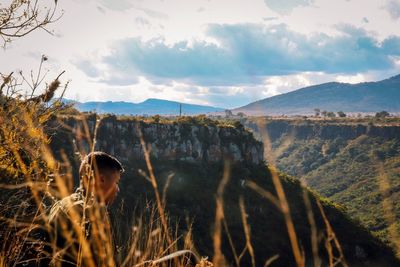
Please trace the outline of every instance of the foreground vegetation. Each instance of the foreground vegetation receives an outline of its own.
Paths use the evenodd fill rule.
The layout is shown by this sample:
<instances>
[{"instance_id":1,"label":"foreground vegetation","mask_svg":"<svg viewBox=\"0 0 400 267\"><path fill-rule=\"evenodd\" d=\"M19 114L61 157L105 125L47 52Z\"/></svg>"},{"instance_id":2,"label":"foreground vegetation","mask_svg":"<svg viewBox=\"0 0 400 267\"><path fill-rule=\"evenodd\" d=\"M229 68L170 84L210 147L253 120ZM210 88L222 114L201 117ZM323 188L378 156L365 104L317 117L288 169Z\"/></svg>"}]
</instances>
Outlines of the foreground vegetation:
<instances>
[{"instance_id":1,"label":"foreground vegetation","mask_svg":"<svg viewBox=\"0 0 400 267\"><path fill-rule=\"evenodd\" d=\"M392 266L398 263L392 251L372 236L362 227L351 221L336 205L321 199L303 188L298 181L278 172L274 168L246 163L231 164L222 162L212 164L151 160L148 153L140 162L127 159L123 162L127 171L121 185L121 204L111 208L114 228L115 248L110 265L139 266L153 263L162 266L185 266L189 261L194 265L200 262L202 256L208 256L215 266L257 266L261 264L276 266L334 265L351 266ZM94 126L73 130L64 127L57 114L67 112L56 103L50 106L41 101L23 101L6 98L1 109L2 126L1 131L2 153L1 235L8 241L2 244L1 259L2 266L14 266L32 259L39 250L29 233L37 226L46 227L46 215L51 204L74 190L74 174L79 163L79 154L95 149L96 143L110 137L98 135L97 130L101 128L102 120L94 120ZM86 139L87 147L69 147L59 143L51 143L60 134L73 140ZM148 149L143 139L143 150ZM189 123L197 123L195 118ZM91 265L81 261L81 265ZM190 259L184 255L193 255ZM177 257L173 261L168 257Z\"/></svg>"},{"instance_id":2,"label":"foreground vegetation","mask_svg":"<svg viewBox=\"0 0 400 267\"><path fill-rule=\"evenodd\" d=\"M91 239L108 249L89 257L90 245L83 237L75 241L83 248L76 255L77 266L95 266L96 258L107 259L104 266L213 266L225 266L229 265L240 266L309 266L393 266L399 263L392 251L362 227L352 222L338 206L303 188L298 181L276 171L271 161L270 166L249 164L231 164L227 161L210 164L175 161L151 161L148 145L140 139L145 158L140 161L125 160L127 172L123 181L120 205L111 208L115 243L98 231ZM21 84L12 73L2 76L0 88L0 236L2 241L0 251L0 266L35 266L44 258L55 260L59 251L65 249L53 243L40 242L35 234L37 229L50 232L47 216L52 203L72 193L77 183L77 167L82 156L95 149L99 138L97 129L102 122L115 118L105 118L92 114L92 125L84 119L81 128L69 129L60 118L86 118L81 114L53 99L55 92L61 86L60 75L51 83L44 85L45 76L40 76L42 63L48 59L43 55L37 77L32 73L30 82L21 73L25 88L20 89ZM57 7L44 8L35 1L18 1L12 1L9 8L0 8L0 36L5 45L37 29L43 29L60 17L54 15ZM155 116L151 118L124 118L137 120L144 119L148 123L178 123L243 129L240 123L220 121L215 122L203 116L179 118L173 121ZM65 236L83 236L80 225L75 222L73 232L65 229L61 234ZM95 220L100 230L107 227L105 217L97 216ZM55 141L61 132L65 143ZM52 246L52 253L46 254L45 246ZM209 256L210 261L202 259L201 255ZM80 140L85 140L85 146L80 146ZM33 90L27 94L27 87Z\"/></svg>"}]
</instances>

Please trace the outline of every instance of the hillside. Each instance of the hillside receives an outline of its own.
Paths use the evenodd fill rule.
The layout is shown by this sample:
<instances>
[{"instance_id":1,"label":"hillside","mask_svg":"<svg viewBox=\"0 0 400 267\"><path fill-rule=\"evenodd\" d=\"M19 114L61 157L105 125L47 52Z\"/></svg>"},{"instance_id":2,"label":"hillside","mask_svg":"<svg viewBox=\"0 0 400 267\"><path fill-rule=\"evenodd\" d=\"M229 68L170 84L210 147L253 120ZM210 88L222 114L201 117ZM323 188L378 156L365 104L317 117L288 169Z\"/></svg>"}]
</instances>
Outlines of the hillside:
<instances>
[{"instance_id":1,"label":"hillside","mask_svg":"<svg viewBox=\"0 0 400 267\"><path fill-rule=\"evenodd\" d=\"M102 119L98 128L96 148L114 154L122 160L126 170L121 185L121 197L125 204L117 210L123 210L124 217L117 216L122 233L129 231L132 227L130 220L133 210L154 196L149 182L137 170L146 170L136 129L141 128L145 139L153 145L151 157L157 180L162 188L168 182L168 177L172 174L167 193L167 209L173 221L180 221L179 232L188 232L186 217L193 221L192 230L193 238L196 248L201 255L213 256L213 242L212 238L215 215L215 195L224 172L224 159L231 158L230 178L224 192L224 202L225 216L231 239L238 253L245 245L245 236L238 202L241 195L244 199L248 221L251 231L251 240L256 258L257 265L264 265L265 261L275 255L280 256L271 266L294 266L294 261L287 232L282 214L272 203L260 196L246 185L251 180L276 196L270 170L259 161L262 156L262 146L246 131L238 125L226 125L204 119L204 117L194 118L185 118L172 122L152 122L125 118L121 119L111 116ZM320 238L318 244L321 258L327 263L325 243L327 237L326 228L321 213L316 205L317 200L322 202L330 222L338 237L347 261L353 266L392 266L397 264L391 251L362 227L352 221L338 207L315 194L307 191L315 218ZM311 230L307 217L307 211L300 183L284 174L279 175L287 196L299 241L306 254L306 263L312 263L311 240ZM52 146L56 155L66 152L75 169L78 164L73 148L75 144L84 150L89 147L84 139L76 139L77 143L72 142L84 123L76 117L65 117L61 120L70 127L58 129L52 136ZM222 251L230 264L235 264L226 230L223 230ZM87 124L93 132L96 117L87 117ZM247 253L242 260L243 266L250 266L250 259ZM121 235L119 241L122 245L128 236ZM210 160L211 150L215 153L212 162ZM197 146L198 141L202 146Z\"/></svg>"},{"instance_id":2,"label":"hillside","mask_svg":"<svg viewBox=\"0 0 400 267\"><path fill-rule=\"evenodd\" d=\"M140 103L122 102L114 102L110 101L104 102L81 102L66 100L67 103L74 103L75 108L76 108L80 111L93 111L101 114L105 113L121 115L157 115L155 114L164 115L179 115L181 104L182 110L182 115L191 115L204 114L212 112L220 112L224 109L213 107L200 105L196 105L183 103L172 101L157 99L148 99L145 101Z\"/></svg>"},{"instance_id":3,"label":"hillside","mask_svg":"<svg viewBox=\"0 0 400 267\"><path fill-rule=\"evenodd\" d=\"M343 206L351 217L359 221L376 235L386 242L390 242L394 235L389 233L390 227L398 234L400 230L398 223L400 216L400 175L400 126L392 122L387 125L383 122L375 122L376 125L366 120L362 123L349 123L345 120L329 121L291 120L267 120L266 128L271 140L273 149L275 153L277 167L281 170L302 180L310 187L320 194ZM395 217L396 224L391 226L387 219L392 213ZM259 133L259 126L253 121L247 124ZM384 206L385 199L394 205L392 210ZM387 180L389 188L384 187Z\"/></svg>"},{"instance_id":4,"label":"hillside","mask_svg":"<svg viewBox=\"0 0 400 267\"><path fill-rule=\"evenodd\" d=\"M314 114L314 109L326 110L335 112L340 111L357 113L358 112L378 112L384 110L391 112L400 112L400 74L388 79L376 82L369 82L354 84L350 84L333 82L307 87L284 94L278 95L251 103L245 106L234 109L233 113L243 112L248 115L277 115Z\"/></svg>"}]
</instances>

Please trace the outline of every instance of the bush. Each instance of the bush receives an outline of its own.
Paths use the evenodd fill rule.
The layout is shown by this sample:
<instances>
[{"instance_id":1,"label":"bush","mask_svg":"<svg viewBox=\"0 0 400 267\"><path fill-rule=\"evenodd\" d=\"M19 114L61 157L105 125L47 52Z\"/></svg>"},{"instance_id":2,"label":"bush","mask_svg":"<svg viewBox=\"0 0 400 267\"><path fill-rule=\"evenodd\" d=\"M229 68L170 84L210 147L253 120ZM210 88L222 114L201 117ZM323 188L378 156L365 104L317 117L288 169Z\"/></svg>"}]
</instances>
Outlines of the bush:
<instances>
[{"instance_id":1,"label":"bush","mask_svg":"<svg viewBox=\"0 0 400 267\"><path fill-rule=\"evenodd\" d=\"M377 112L375 115L376 118L383 118L388 117L391 115L386 111L379 111L381 112Z\"/></svg>"}]
</instances>

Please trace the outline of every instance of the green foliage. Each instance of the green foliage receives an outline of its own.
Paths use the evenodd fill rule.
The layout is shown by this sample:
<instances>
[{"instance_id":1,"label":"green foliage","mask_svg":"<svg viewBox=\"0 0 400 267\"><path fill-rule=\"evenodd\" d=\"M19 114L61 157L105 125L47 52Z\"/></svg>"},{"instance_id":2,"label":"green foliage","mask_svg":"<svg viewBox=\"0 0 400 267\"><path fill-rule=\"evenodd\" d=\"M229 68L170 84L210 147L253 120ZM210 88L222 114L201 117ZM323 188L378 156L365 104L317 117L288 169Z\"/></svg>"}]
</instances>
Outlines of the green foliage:
<instances>
[{"instance_id":1,"label":"green foliage","mask_svg":"<svg viewBox=\"0 0 400 267\"><path fill-rule=\"evenodd\" d=\"M153 116L152 117L152 118L155 123L159 123L160 121L160 115L155 115Z\"/></svg>"},{"instance_id":2,"label":"green foliage","mask_svg":"<svg viewBox=\"0 0 400 267\"><path fill-rule=\"evenodd\" d=\"M287 143L288 139L283 135L272 143L273 149L281 152L277 156L277 166L281 170L304 180L313 190L335 202L343 206L351 217L359 221L377 236L386 242L390 242L388 234L387 210L382 207L383 200L382 177L386 178L390 186L389 200L394 206L394 216L396 220L400 220L400 168L400 140L394 133L399 130L394 126L386 128L372 125L368 127L375 127L370 131L375 131L374 136L351 134L357 132L357 127L352 128L347 125L336 124L337 134L331 137L323 133L333 130L321 122L320 124L315 123L309 126L312 129L309 134L318 129L320 134L304 138L300 133ZM279 149L285 145L285 149Z\"/></svg>"},{"instance_id":3,"label":"green foliage","mask_svg":"<svg viewBox=\"0 0 400 267\"><path fill-rule=\"evenodd\" d=\"M226 111L225 109L225 116L228 118L233 116L233 115L232 111L227 109Z\"/></svg>"},{"instance_id":4,"label":"green foliage","mask_svg":"<svg viewBox=\"0 0 400 267\"><path fill-rule=\"evenodd\" d=\"M376 118L383 118L388 117L391 115L386 111L379 111L381 112L377 112L375 115Z\"/></svg>"},{"instance_id":5,"label":"green foliage","mask_svg":"<svg viewBox=\"0 0 400 267\"><path fill-rule=\"evenodd\" d=\"M230 235L235 247L242 247L245 243L242 221L238 204L240 195L245 199L247 217L251 231L252 244L254 248L257 262L264 262L273 254L287 255L275 262L275 266L295 266L282 214L274 205L246 186L246 182L252 180L264 189L275 195L275 190L269 169L262 165L234 164L231 169L229 181L224 192L224 215ZM153 165L158 184L162 189L167 184L168 177L172 177L169 183L166 198L167 202L166 209L172 221L179 221L178 232L183 233L187 231L188 225L183 218L188 218L192 226L192 232L194 244L201 255L213 255L212 236L215 214L215 194L224 172L223 163L208 164L177 161L162 161L152 160ZM361 246L368 254L370 264L381 258L388 262L394 262L393 254L381 243L375 239L362 227L347 217L342 208L328 200L319 198L317 194L309 193L318 230L321 234L319 246L324 263L328 260L325 252L324 233L325 226L315 201L320 199L345 252L345 256L349 263L361 262L355 256L355 246ZM128 160L123 162L126 172L120 184L121 190L119 197L123 199L125 206L119 210L124 214L123 221L133 216L132 206L140 207L145 205L146 201L154 199L151 185L137 170L146 170L145 162ZM307 218L303 195L303 189L298 180L283 173L279 173L289 204L298 237L306 254L306 263L311 263L310 228ZM223 230L222 241L222 250L228 261L233 265L233 255L228 241L227 232ZM131 225L126 222L119 231L123 233L130 231ZM251 263L247 256L242 259L242 265L247 266ZM127 236L121 236L116 245L123 245Z\"/></svg>"},{"instance_id":6,"label":"green foliage","mask_svg":"<svg viewBox=\"0 0 400 267\"><path fill-rule=\"evenodd\" d=\"M330 111L326 113L326 116L331 118L336 117L335 113Z\"/></svg>"}]
</instances>

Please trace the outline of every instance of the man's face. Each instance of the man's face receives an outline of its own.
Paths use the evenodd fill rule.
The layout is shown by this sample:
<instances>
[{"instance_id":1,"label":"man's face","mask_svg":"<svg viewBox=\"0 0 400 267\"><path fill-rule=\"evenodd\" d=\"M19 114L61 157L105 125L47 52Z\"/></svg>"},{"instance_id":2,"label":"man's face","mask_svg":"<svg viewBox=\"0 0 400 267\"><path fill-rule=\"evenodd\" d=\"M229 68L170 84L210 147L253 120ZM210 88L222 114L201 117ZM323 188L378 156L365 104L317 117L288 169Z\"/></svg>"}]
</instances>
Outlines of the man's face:
<instances>
[{"instance_id":1,"label":"man's face","mask_svg":"<svg viewBox=\"0 0 400 267\"><path fill-rule=\"evenodd\" d=\"M120 179L120 175L121 177L120 171L112 170L104 170L100 175L100 189L102 193L104 200L106 204L110 204L113 202L117 195L119 191L119 186L118 186Z\"/></svg>"}]
</instances>

